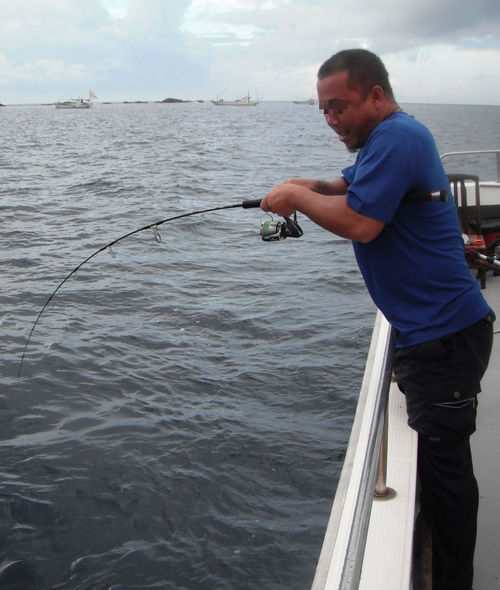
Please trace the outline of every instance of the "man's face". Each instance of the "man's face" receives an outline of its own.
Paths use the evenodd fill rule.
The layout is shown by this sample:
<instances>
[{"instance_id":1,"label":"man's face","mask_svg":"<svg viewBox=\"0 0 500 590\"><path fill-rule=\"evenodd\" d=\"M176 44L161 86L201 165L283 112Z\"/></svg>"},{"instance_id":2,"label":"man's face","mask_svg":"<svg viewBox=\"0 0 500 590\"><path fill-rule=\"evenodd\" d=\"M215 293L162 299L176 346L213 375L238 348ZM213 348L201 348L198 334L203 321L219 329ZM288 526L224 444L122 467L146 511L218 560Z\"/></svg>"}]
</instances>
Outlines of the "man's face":
<instances>
[{"instance_id":1,"label":"man's face","mask_svg":"<svg viewBox=\"0 0 500 590\"><path fill-rule=\"evenodd\" d=\"M320 108L324 110L326 122L350 151L357 151L365 144L371 132L378 122L375 105L371 91L365 99L359 91L349 88L347 83L348 75L345 70L331 75L317 82L317 89Z\"/></svg>"}]
</instances>

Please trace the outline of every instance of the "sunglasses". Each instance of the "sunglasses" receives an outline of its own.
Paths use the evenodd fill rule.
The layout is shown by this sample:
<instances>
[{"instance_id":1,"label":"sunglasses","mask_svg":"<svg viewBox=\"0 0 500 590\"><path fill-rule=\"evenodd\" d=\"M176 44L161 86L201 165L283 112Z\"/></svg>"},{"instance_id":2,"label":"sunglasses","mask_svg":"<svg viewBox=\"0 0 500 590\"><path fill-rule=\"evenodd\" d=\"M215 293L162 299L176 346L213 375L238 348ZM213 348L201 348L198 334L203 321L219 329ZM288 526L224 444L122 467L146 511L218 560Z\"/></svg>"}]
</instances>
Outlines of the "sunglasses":
<instances>
[{"instance_id":1,"label":"sunglasses","mask_svg":"<svg viewBox=\"0 0 500 590\"><path fill-rule=\"evenodd\" d=\"M325 117L331 112L335 116L343 113L344 108L346 108L346 103L342 100L337 98L333 98L328 100L319 100L319 109L323 110Z\"/></svg>"}]
</instances>

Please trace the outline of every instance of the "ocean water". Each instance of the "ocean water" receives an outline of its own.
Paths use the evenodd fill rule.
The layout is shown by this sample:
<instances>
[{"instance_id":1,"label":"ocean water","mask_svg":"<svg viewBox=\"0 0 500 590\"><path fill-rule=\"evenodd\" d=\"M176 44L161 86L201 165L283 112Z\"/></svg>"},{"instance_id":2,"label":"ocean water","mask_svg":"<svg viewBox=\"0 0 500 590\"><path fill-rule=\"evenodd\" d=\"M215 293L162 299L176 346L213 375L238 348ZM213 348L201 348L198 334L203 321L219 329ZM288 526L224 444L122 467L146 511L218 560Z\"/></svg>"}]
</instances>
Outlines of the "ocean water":
<instances>
[{"instance_id":1,"label":"ocean water","mask_svg":"<svg viewBox=\"0 0 500 590\"><path fill-rule=\"evenodd\" d=\"M273 186L292 176L333 177L354 159L336 139L315 107L266 101L253 108L218 108L208 103L168 104L97 104L89 111L60 111L49 105L0 108L3 139L0 155L0 586L4 590L81 590L186 589L291 590L310 587L347 443L375 313L363 286L349 242L324 232L299 214L304 237L266 244L259 237L260 221L270 218L257 209L226 209L172 221L130 237L94 257L64 283L39 319L20 368L25 343L39 312L59 283L93 252L130 231L173 216L261 197ZM404 105L434 131L440 151L498 148L500 107ZM494 177L492 159L467 160L468 171Z\"/></svg>"}]
</instances>

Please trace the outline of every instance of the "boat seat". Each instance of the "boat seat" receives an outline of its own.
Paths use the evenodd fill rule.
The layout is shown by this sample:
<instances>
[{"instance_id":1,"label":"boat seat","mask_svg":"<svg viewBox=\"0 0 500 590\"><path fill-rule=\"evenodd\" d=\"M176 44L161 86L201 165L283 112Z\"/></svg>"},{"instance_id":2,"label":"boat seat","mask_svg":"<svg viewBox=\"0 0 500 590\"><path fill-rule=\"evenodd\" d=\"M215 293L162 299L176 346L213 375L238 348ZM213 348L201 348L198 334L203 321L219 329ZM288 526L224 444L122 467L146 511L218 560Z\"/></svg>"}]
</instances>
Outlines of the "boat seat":
<instances>
[{"instance_id":1,"label":"boat seat","mask_svg":"<svg viewBox=\"0 0 500 590\"><path fill-rule=\"evenodd\" d=\"M483 289L486 287L486 271L494 267L490 264L478 258L477 253L484 254L486 251L481 216L479 177L471 174L447 174L459 216L461 231L466 236L465 241L466 258L470 268L477 269L477 277L480 282ZM468 199L468 190L475 192L473 204L469 204Z\"/></svg>"}]
</instances>

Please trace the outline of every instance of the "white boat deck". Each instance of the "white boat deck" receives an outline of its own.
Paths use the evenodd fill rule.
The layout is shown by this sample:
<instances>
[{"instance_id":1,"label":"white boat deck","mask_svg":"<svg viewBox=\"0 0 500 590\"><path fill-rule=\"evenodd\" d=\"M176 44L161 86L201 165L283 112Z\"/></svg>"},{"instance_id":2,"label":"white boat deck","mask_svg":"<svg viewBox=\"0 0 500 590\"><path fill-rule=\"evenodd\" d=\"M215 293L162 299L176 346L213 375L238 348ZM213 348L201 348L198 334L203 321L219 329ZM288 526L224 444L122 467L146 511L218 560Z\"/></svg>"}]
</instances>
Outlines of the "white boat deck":
<instances>
[{"instance_id":1,"label":"white boat deck","mask_svg":"<svg viewBox=\"0 0 500 590\"><path fill-rule=\"evenodd\" d=\"M390 387L388 410L388 439L389 459L387 467L387 486L397 492L393 499L381 500L374 499L372 507L359 590L398 590L410 588L415 510L417 434L407 426L406 400L394 382Z\"/></svg>"},{"instance_id":2,"label":"white boat deck","mask_svg":"<svg viewBox=\"0 0 500 590\"><path fill-rule=\"evenodd\" d=\"M495 312L497 316L493 349L488 368L482 383L482 391L479 396L477 423L477 431L471 438L475 472L478 481L480 500L478 522L478 534L475 558L474 590L493 590L500 589L500 562L498 558L500 539L500 408L499 400L500 372L500 276L494 276L489 272L487 276L486 288L483 292L489 304Z\"/></svg>"}]
</instances>

